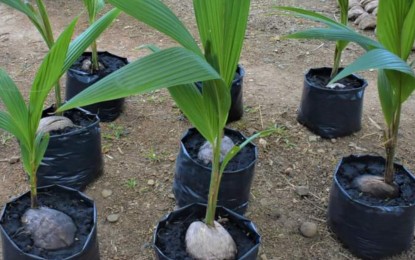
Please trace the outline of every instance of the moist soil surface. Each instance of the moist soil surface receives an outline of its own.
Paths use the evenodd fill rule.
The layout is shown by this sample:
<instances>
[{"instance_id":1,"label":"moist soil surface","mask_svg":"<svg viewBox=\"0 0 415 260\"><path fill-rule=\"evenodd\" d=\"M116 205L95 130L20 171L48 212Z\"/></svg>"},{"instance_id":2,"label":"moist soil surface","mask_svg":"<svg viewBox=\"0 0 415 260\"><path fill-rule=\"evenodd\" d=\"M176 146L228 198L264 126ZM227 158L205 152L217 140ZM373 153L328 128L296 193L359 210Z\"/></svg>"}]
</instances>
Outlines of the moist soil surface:
<instances>
[{"instance_id":1,"label":"moist soil surface","mask_svg":"<svg viewBox=\"0 0 415 260\"><path fill-rule=\"evenodd\" d=\"M310 84L312 86L325 89L330 89L332 88L327 87L327 85L331 79L330 77L331 69L328 69L325 68L321 69L316 69L311 71L306 75L306 79ZM361 88L363 85L364 81L352 75L349 76L344 78L338 81L335 82L341 84L345 87L339 87L337 86L332 89L336 90L348 90L357 88Z\"/></svg>"},{"instance_id":2,"label":"moist soil surface","mask_svg":"<svg viewBox=\"0 0 415 260\"><path fill-rule=\"evenodd\" d=\"M376 71L368 71L360 74L370 83L365 92L361 131L346 137L328 140L317 137L296 121L297 111L301 98L304 75L311 67L331 67L334 54L335 43L316 40L283 40L282 35L317 25L306 20L275 14L272 8L275 4L301 7L317 11L331 18L340 18L336 0L252 0L248 26L240 62L246 70L244 82L244 115L242 119L229 125L247 136L276 124L279 132L256 142L259 149L259 153L249 206L246 216L254 222L262 236L260 259L289 260L342 260L357 259L337 241L326 224L327 205L334 170L340 158L352 154L372 154L384 156L382 129L384 125L377 94ZM162 90L127 98L124 112L115 122L102 124L102 143L105 161L105 172L98 180L87 187L86 193L96 201L98 210L98 234L102 260L143 260L155 258L152 246L152 235L158 220L176 206L172 190L175 161L179 148L179 141L182 135L191 125L185 120L180 120L181 114L166 90ZM0 3L0 67L7 71L27 98L33 77L48 49L37 32L26 17ZM177 46L175 42L123 13L98 41L98 50L105 50L133 61L150 53L144 49L136 49L140 45L153 43L162 48ZM16 163L16 158L20 152L16 141L8 133L0 132L0 203L3 205L12 198L28 190L27 178L20 162ZM414 138L415 132L415 100L412 96L403 106L397 153L397 159L411 171L415 170ZM45 0L56 36L75 17L83 11L82 1ZM190 0L165 0L193 34L198 35ZM351 44L344 50L341 67L349 64L364 51L358 46ZM317 234L311 238L303 237L299 231L301 224L308 221L318 225ZM390 259L396 260L415 259L415 248ZM77 34L87 27L88 19L84 12L77 26ZM372 38L376 37L373 31L359 31ZM115 223L107 220L108 215L117 216ZM46 103L53 104L53 93ZM409 60L415 59L413 52Z\"/></svg>"},{"instance_id":3,"label":"moist soil surface","mask_svg":"<svg viewBox=\"0 0 415 260\"><path fill-rule=\"evenodd\" d=\"M75 254L81 252L90 233L93 227L94 221L93 217L94 213L92 205L79 196L75 197L73 192L69 193L62 190L50 189L45 189L38 193L39 206L48 207L62 212L68 215L73 221L77 229L74 243L70 246L66 248L55 250L45 250L34 245L32 238L28 233L23 231L21 219L26 210L30 208L30 194L26 194L21 198L9 204L5 212L5 216L1 224L6 232L23 252L36 255L48 259L62 259Z\"/></svg>"},{"instance_id":4,"label":"moist soil surface","mask_svg":"<svg viewBox=\"0 0 415 260\"><path fill-rule=\"evenodd\" d=\"M388 206L392 207L401 206L401 207L410 206L415 204L415 181L413 176L408 175L408 172L402 167L395 167L395 175L394 182L397 186L399 190L399 196L395 198L385 199L374 198L374 197L365 195L356 187L355 182L357 177L365 174L369 175L382 176L385 169L384 161L380 159L380 157L373 158L369 157L365 157L354 161L345 162L339 166L337 174L338 180L340 184L352 199L362 202L366 205L377 206Z\"/></svg>"},{"instance_id":5,"label":"moist soil surface","mask_svg":"<svg viewBox=\"0 0 415 260\"><path fill-rule=\"evenodd\" d=\"M165 225L161 225L157 234L156 233L157 239L156 246L160 249L163 254L171 259L175 259L192 260L193 258L187 254L186 249L185 240L187 228L195 221L203 221L204 216L203 212L194 210L189 212L175 213L175 217L170 219ZM217 214L220 223L229 233L231 235L237 246L237 259L244 256L246 257L247 252L255 246L255 239L251 233L250 235L250 230L242 227L243 220L239 219L233 220L233 218L226 214Z\"/></svg>"},{"instance_id":6,"label":"moist soil surface","mask_svg":"<svg viewBox=\"0 0 415 260\"><path fill-rule=\"evenodd\" d=\"M68 133L79 130L82 128L90 126L95 123L95 127L98 119L95 115L84 112L81 110L77 109L73 109L64 112L64 116L70 119L76 127L67 127L62 129L51 131L50 134L52 136L56 136ZM44 115L45 114L49 112L44 111Z\"/></svg>"},{"instance_id":7,"label":"moist soil surface","mask_svg":"<svg viewBox=\"0 0 415 260\"><path fill-rule=\"evenodd\" d=\"M204 161L199 159L198 156L200 149L206 141L197 131L191 131L183 140L183 144L191 158L195 161L200 165L211 168L212 163L210 162L206 164ZM252 164L255 159L255 146L251 145L247 145L233 158L229 162L224 171L229 171L231 172L240 170L245 168ZM235 145L239 145L246 140L243 136L232 131L225 131L225 135L231 139Z\"/></svg>"},{"instance_id":8,"label":"moist soil surface","mask_svg":"<svg viewBox=\"0 0 415 260\"><path fill-rule=\"evenodd\" d=\"M128 63L126 59L121 57L118 57L106 52L99 52L98 55L98 61L103 67L95 73L93 74L95 75L99 75L103 77L121 68L127 64ZM84 53L71 67L72 70L77 71L81 71L84 73L88 73L88 75L91 75L90 70L86 71L81 67L85 59L91 60L91 53Z\"/></svg>"}]
</instances>

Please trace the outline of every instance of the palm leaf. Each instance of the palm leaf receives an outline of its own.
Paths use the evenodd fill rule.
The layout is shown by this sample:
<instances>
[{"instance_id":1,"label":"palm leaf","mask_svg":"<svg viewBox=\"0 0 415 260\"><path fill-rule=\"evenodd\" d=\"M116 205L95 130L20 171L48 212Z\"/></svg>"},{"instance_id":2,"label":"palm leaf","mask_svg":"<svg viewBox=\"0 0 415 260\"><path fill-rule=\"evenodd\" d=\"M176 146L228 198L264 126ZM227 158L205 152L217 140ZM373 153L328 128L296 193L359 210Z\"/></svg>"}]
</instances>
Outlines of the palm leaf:
<instances>
[{"instance_id":1,"label":"palm leaf","mask_svg":"<svg viewBox=\"0 0 415 260\"><path fill-rule=\"evenodd\" d=\"M404 60L407 60L413 46L415 35L415 5L414 1L400 0L394 1L380 1L379 6L377 32L377 36L380 42L389 50L400 57Z\"/></svg>"},{"instance_id":2,"label":"palm leaf","mask_svg":"<svg viewBox=\"0 0 415 260\"><path fill-rule=\"evenodd\" d=\"M17 87L10 77L4 71L0 69L0 98L3 102L9 114L8 118L4 113L3 116L3 121L5 129L18 137L20 141L27 145L29 144L29 137L27 133L29 119L28 118L28 111L22 95Z\"/></svg>"},{"instance_id":3,"label":"palm leaf","mask_svg":"<svg viewBox=\"0 0 415 260\"><path fill-rule=\"evenodd\" d=\"M396 111L396 108L397 102L394 102L395 98L392 98L395 94L386 74L385 70L382 69L378 71L378 77L377 81L378 93L381 106L385 120L386 124L389 125L393 122L394 115L394 111Z\"/></svg>"},{"instance_id":4,"label":"palm leaf","mask_svg":"<svg viewBox=\"0 0 415 260\"><path fill-rule=\"evenodd\" d=\"M44 102L54 84L58 81L62 74L62 69L68 48L77 21L76 17L70 24L61 34L43 61L39 68L34 80L31 91L29 105L30 103L31 131L36 131L41 115Z\"/></svg>"},{"instance_id":5,"label":"palm leaf","mask_svg":"<svg viewBox=\"0 0 415 260\"><path fill-rule=\"evenodd\" d=\"M20 141L21 145L29 146L29 143L28 138L26 134L25 129L23 129L16 124L17 123L13 117L11 117L8 113L1 111L0 112L0 129L2 129L8 132L13 135Z\"/></svg>"},{"instance_id":6,"label":"palm leaf","mask_svg":"<svg viewBox=\"0 0 415 260\"><path fill-rule=\"evenodd\" d=\"M285 38L294 38L317 39L321 39L335 41L339 41L354 42L358 44L367 51L374 48L382 48L383 46L379 43L365 36L359 34L345 25L337 22L320 14L310 11L292 7L274 7L279 10L288 11L299 17L322 23L328 26L327 28L313 28L301 31L285 36Z\"/></svg>"},{"instance_id":7,"label":"palm leaf","mask_svg":"<svg viewBox=\"0 0 415 260\"><path fill-rule=\"evenodd\" d=\"M353 73L360 71L371 69L386 69L398 71L415 77L413 70L404 61L394 54L384 49L375 49L366 53L357 59L351 64L342 70L336 77L331 80L329 84L330 84Z\"/></svg>"},{"instance_id":8,"label":"palm leaf","mask_svg":"<svg viewBox=\"0 0 415 260\"><path fill-rule=\"evenodd\" d=\"M250 5L250 0L212 0L208 1L202 0L193 0L194 7L201 40L205 50L205 55L210 64L215 67L222 77L226 84L226 87L230 88L239 60L245 34Z\"/></svg>"},{"instance_id":9,"label":"palm leaf","mask_svg":"<svg viewBox=\"0 0 415 260\"><path fill-rule=\"evenodd\" d=\"M110 100L151 91L165 87L174 86L191 83L201 80L206 80L220 78L216 71L201 57L188 50L181 48L175 47L151 54L127 65L99 81L74 97L61 107L59 111L65 110L79 106L83 106L107 100Z\"/></svg>"},{"instance_id":10,"label":"palm leaf","mask_svg":"<svg viewBox=\"0 0 415 260\"><path fill-rule=\"evenodd\" d=\"M196 42L193 37L183 24L177 17L164 3L159 0L137 0L133 1L119 0L107 0L113 5L129 15L167 35L176 41L184 47L194 52L199 55L203 55L202 54Z\"/></svg>"}]
</instances>

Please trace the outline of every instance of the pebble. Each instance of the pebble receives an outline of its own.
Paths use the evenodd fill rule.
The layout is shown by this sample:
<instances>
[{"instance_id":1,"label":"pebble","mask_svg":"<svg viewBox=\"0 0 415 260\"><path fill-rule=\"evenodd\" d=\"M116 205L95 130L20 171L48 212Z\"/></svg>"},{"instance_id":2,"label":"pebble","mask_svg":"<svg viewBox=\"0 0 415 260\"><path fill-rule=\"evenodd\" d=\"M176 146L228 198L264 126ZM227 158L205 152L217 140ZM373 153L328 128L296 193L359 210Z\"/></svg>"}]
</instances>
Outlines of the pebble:
<instances>
[{"instance_id":1,"label":"pebble","mask_svg":"<svg viewBox=\"0 0 415 260\"><path fill-rule=\"evenodd\" d=\"M262 138L259 139L259 144L261 145L263 149L266 149L267 148L267 144L268 144L266 140Z\"/></svg>"},{"instance_id":2,"label":"pebble","mask_svg":"<svg viewBox=\"0 0 415 260\"><path fill-rule=\"evenodd\" d=\"M317 225L316 223L312 222L304 222L300 227L300 231L302 235L308 238L311 238L316 236L318 232Z\"/></svg>"},{"instance_id":3,"label":"pebble","mask_svg":"<svg viewBox=\"0 0 415 260\"><path fill-rule=\"evenodd\" d=\"M170 193L168 196L168 198L173 199L175 199L175 197L173 193Z\"/></svg>"},{"instance_id":4,"label":"pebble","mask_svg":"<svg viewBox=\"0 0 415 260\"><path fill-rule=\"evenodd\" d=\"M10 158L9 161L10 164L14 164L19 162L20 161L20 157L18 156L14 156Z\"/></svg>"},{"instance_id":5,"label":"pebble","mask_svg":"<svg viewBox=\"0 0 415 260\"><path fill-rule=\"evenodd\" d=\"M317 142L318 140L318 136L314 135L310 135L308 139L310 142Z\"/></svg>"},{"instance_id":6,"label":"pebble","mask_svg":"<svg viewBox=\"0 0 415 260\"><path fill-rule=\"evenodd\" d=\"M295 191L298 195L302 196L306 196L309 195L309 187L307 186L297 186L295 187Z\"/></svg>"},{"instance_id":7,"label":"pebble","mask_svg":"<svg viewBox=\"0 0 415 260\"><path fill-rule=\"evenodd\" d=\"M285 169L284 174L287 175L291 175L291 174L293 170L291 167L287 167L289 168Z\"/></svg>"},{"instance_id":8,"label":"pebble","mask_svg":"<svg viewBox=\"0 0 415 260\"><path fill-rule=\"evenodd\" d=\"M151 179L149 180L148 180L147 184L151 186L154 186L155 185L155 181Z\"/></svg>"},{"instance_id":9,"label":"pebble","mask_svg":"<svg viewBox=\"0 0 415 260\"><path fill-rule=\"evenodd\" d=\"M107 216L107 221L111 223L114 223L118 221L119 220L119 216L121 215L118 214L111 214Z\"/></svg>"},{"instance_id":10,"label":"pebble","mask_svg":"<svg viewBox=\"0 0 415 260\"><path fill-rule=\"evenodd\" d=\"M336 143L338 141L334 138L333 137L330 141L332 142L330 143Z\"/></svg>"},{"instance_id":11,"label":"pebble","mask_svg":"<svg viewBox=\"0 0 415 260\"><path fill-rule=\"evenodd\" d=\"M263 254L260 256L261 260L268 260L268 259L266 255L267 254Z\"/></svg>"},{"instance_id":12,"label":"pebble","mask_svg":"<svg viewBox=\"0 0 415 260\"><path fill-rule=\"evenodd\" d=\"M280 219L282 215L282 211L278 208L272 208L270 214L271 218L273 218L275 220Z\"/></svg>"},{"instance_id":13,"label":"pebble","mask_svg":"<svg viewBox=\"0 0 415 260\"><path fill-rule=\"evenodd\" d=\"M113 192L111 191L113 190L105 189L103 191L102 189L101 195L105 198L107 198L111 196Z\"/></svg>"}]
</instances>

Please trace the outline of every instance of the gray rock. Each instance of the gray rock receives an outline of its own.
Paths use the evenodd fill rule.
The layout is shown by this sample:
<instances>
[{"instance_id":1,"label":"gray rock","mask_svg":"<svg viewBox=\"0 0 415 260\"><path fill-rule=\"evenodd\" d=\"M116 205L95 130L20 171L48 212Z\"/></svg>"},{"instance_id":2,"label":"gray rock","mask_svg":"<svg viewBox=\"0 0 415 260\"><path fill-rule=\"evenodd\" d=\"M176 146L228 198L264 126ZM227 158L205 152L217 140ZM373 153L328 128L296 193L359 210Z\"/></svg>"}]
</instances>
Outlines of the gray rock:
<instances>
[{"instance_id":1,"label":"gray rock","mask_svg":"<svg viewBox=\"0 0 415 260\"><path fill-rule=\"evenodd\" d=\"M118 221L120 216L119 214L111 214L107 216L107 221L111 223L114 223Z\"/></svg>"},{"instance_id":2,"label":"gray rock","mask_svg":"<svg viewBox=\"0 0 415 260\"><path fill-rule=\"evenodd\" d=\"M316 223L312 222L304 222L300 227L300 231L302 235L308 238L311 238L316 236L318 232L318 228Z\"/></svg>"},{"instance_id":3,"label":"gray rock","mask_svg":"<svg viewBox=\"0 0 415 260\"><path fill-rule=\"evenodd\" d=\"M297 186L296 188L295 186L295 191L298 195L303 196L305 196L309 195L309 187L307 186Z\"/></svg>"},{"instance_id":4,"label":"gray rock","mask_svg":"<svg viewBox=\"0 0 415 260\"><path fill-rule=\"evenodd\" d=\"M107 198L111 196L113 192L111 191L113 190L105 189L103 191L102 189L101 195L105 198Z\"/></svg>"}]
</instances>

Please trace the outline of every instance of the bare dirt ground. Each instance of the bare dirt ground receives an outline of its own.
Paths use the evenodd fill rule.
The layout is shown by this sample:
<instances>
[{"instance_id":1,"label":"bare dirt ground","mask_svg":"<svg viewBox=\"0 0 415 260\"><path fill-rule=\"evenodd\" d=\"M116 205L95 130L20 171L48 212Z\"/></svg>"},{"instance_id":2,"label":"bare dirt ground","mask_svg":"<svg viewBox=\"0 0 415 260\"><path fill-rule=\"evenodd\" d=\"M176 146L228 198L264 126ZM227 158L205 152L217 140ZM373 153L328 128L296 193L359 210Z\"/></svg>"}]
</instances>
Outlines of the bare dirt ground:
<instances>
[{"instance_id":1,"label":"bare dirt ground","mask_svg":"<svg viewBox=\"0 0 415 260\"><path fill-rule=\"evenodd\" d=\"M296 112L301 97L303 74L310 67L331 66L334 44L318 41L279 40L281 35L309 26L307 21L273 14L273 4L299 6L322 12L331 17L338 17L338 10L334 0L280 0L253 0L245 44L241 62L246 71L244 95L245 103L245 114L242 120L229 126L248 134L275 124L282 127L279 133L267 138L267 146L261 148L247 216L255 222L263 237L260 259L279 259L283 260L300 259L356 259L337 242L325 224L325 217L333 170L340 157L352 154L383 154L382 133L378 126L384 126L375 86L376 72L363 72L369 83L365 96L362 130L352 136L330 140L319 139L296 121ZM125 113L113 123L102 124L103 148L105 155L105 175L87 188L86 193L97 201L99 216L99 236L101 256L105 260L120 259L131 260L154 259L151 243L153 229L159 219L175 207L171 191L175 159L181 134L190 126L188 122L179 119L180 113L165 90L128 98ZM7 71L24 91L26 96L35 72L46 51L46 46L26 17L0 4L0 66ZM153 42L163 48L176 44L155 31L125 15L121 16L98 42L99 48L133 60L148 53L135 47ZM25 192L28 188L25 174L20 163L12 164L3 161L20 154L16 143L10 135L0 131L0 203L3 204L11 198ZM398 159L411 170L415 170L414 141L414 99L404 105L398 153ZM55 32L60 32L66 24L82 10L81 0L56 1L46 0ZM192 31L196 35L191 0L165 0ZM318 235L313 238L304 238L297 229L305 220L318 223ZM344 54L343 64L348 64L362 52L358 46L350 45ZM310 191L310 196L300 197L295 191L295 186L307 186ZM392 259L415 259L415 249ZM117 223L109 223L105 218L111 214L120 214ZM84 14L78 28L78 33L87 26ZM112 190L112 195L106 198L101 195L104 189ZM372 37L374 32L364 32Z\"/></svg>"}]
</instances>

